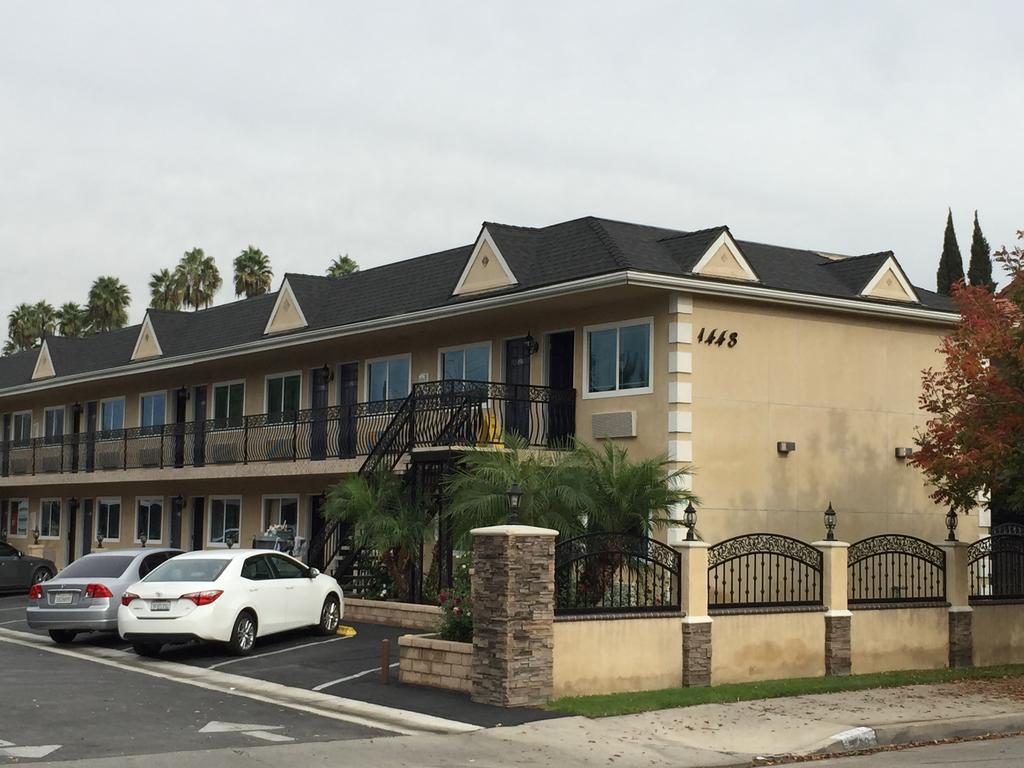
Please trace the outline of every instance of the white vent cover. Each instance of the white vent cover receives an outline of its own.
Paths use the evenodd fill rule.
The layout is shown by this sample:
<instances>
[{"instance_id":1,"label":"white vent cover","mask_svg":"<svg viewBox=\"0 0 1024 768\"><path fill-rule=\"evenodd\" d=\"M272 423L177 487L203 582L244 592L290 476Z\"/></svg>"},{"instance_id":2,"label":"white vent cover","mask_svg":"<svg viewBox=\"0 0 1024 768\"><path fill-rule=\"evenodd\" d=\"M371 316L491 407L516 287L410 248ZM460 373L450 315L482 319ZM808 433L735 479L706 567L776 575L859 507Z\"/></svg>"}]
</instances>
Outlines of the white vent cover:
<instances>
[{"instance_id":1,"label":"white vent cover","mask_svg":"<svg viewBox=\"0 0 1024 768\"><path fill-rule=\"evenodd\" d=\"M621 411L616 412L597 413L592 415L592 435L594 439L607 438L613 438L636 437L637 433L636 426L636 411Z\"/></svg>"}]
</instances>

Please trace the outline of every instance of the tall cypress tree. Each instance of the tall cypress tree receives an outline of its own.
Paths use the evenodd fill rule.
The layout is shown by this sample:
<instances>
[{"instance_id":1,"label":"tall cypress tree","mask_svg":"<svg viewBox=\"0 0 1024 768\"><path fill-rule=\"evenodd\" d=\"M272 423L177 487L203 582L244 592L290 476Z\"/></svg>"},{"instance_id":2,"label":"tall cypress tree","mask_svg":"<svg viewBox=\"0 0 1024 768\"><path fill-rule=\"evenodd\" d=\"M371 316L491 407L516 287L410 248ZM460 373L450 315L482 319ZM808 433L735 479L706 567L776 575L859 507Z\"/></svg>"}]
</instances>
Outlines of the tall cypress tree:
<instances>
[{"instance_id":1,"label":"tall cypress tree","mask_svg":"<svg viewBox=\"0 0 1024 768\"><path fill-rule=\"evenodd\" d=\"M952 217L950 208L948 215L944 238L943 248L937 273L937 290L939 294L949 295L953 285L964 279L962 256L957 241L953 226Z\"/></svg>"},{"instance_id":2,"label":"tall cypress tree","mask_svg":"<svg viewBox=\"0 0 1024 768\"><path fill-rule=\"evenodd\" d=\"M986 286L991 292L996 288L992 276L991 248L980 227L977 211L975 211L971 252L968 275L971 286Z\"/></svg>"}]
</instances>

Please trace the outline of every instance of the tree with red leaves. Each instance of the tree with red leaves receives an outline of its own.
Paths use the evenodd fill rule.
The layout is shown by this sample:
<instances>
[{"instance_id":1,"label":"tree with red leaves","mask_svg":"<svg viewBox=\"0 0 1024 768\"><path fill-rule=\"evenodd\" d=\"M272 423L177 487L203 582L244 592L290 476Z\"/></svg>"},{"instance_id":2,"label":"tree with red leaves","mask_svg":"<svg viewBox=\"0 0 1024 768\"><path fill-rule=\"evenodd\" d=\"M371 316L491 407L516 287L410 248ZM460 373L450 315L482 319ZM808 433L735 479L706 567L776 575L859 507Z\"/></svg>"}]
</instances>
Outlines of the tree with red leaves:
<instances>
[{"instance_id":1,"label":"tree with red leaves","mask_svg":"<svg viewBox=\"0 0 1024 768\"><path fill-rule=\"evenodd\" d=\"M973 509L979 496L988 493L1014 514L1024 513L1024 248L1003 248L993 255L1009 275L1008 285L993 295L985 286L968 286L961 282L952 289L952 297L961 317L955 331L945 337L940 348L946 359L945 369L924 371L921 406L930 416L915 440L918 447L910 461L921 469L934 487L933 500L960 513ZM1018 240L1024 240L1024 230L1017 232Z\"/></svg>"}]
</instances>

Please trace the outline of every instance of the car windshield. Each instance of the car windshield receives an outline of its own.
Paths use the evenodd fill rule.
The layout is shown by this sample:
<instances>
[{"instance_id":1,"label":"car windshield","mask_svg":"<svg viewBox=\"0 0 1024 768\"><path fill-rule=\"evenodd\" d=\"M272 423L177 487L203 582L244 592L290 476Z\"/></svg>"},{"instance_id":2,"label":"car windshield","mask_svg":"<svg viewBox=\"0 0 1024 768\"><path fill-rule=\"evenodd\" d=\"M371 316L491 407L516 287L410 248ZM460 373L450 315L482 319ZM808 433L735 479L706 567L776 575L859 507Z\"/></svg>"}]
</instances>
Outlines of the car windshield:
<instances>
[{"instance_id":1,"label":"car windshield","mask_svg":"<svg viewBox=\"0 0 1024 768\"><path fill-rule=\"evenodd\" d=\"M178 557L166 562L155 569L142 580L146 582L212 582L217 580L230 561L229 559L198 558L184 558Z\"/></svg>"},{"instance_id":2,"label":"car windshield","mask_svg":"<svg viewBox=\"0 0 1024 768\"><path fill-rule=\"evenodd\" d=\"M63 579L72 578L116 578L122 576L136 556L91 555L83 557L68 566L59 573L59 578Z\"/></svg>"}]
</instances>

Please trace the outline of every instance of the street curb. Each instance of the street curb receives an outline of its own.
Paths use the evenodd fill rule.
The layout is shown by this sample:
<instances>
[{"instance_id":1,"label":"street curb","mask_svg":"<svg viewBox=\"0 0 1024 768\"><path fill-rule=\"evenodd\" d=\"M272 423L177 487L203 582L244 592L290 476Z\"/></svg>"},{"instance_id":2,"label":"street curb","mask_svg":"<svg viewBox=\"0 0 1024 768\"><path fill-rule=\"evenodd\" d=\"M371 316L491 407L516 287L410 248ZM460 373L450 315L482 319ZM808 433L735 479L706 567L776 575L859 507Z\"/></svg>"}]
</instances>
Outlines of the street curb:
<instances>
[{"instance_id":1,"label":"street curb","mask_svg":"<svg viewBox=\"0 0 1024 768\"><path fill-rule=\"evenodd\" d=\"M1002 715L987 715L963 718L904 722L855 727L835 734L824 742L797 754L802 756L807 755L830 754L868 749L875 747L974 737L996 734L1006 734L1024 731L1024 713L1013 713Z\"/></svg>"}]
</instances>

